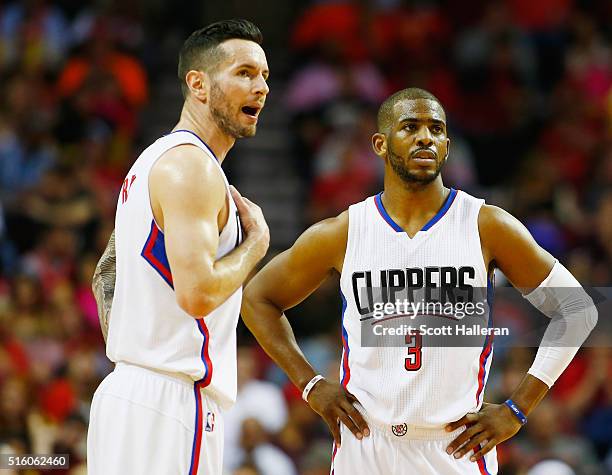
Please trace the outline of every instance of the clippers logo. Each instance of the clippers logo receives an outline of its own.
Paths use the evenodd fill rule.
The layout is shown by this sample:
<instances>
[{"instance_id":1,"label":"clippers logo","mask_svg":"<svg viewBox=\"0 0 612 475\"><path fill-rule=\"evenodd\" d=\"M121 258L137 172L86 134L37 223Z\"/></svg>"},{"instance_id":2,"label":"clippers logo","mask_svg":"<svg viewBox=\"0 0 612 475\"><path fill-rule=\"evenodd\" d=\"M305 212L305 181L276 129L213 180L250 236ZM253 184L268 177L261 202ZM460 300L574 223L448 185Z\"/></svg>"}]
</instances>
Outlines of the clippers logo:
<instances>
[{"instance_id":1,"label":"clippers logo","mask_svg":"<svg viewBox=\"0 0 612 475\"><path fill-rule=\"evenodd\" d=\"M355 302L360 315L372 314L376 310L375 304L381 302L394 302L399 299L413 302L421 299L430 302L473 302L474 281L476 274L475 268L466 266L461 267L439 266L421 268L384 269L379 271L359 271L352 274L352 285ZM374 294L374 289L379 289L379 295Z\"/></svg>"},{"instance_id":2,"label":"clippers logo","mask_svg":"<svg viewBox=\"0 0 612 475\"><path fill-rule=\"evenodd\" d=\"M205 431L208 432L213 432L214 428L215 420L215 414L212 412L208 412L206 416Z\"/></svg>"},{"instance_id":3,"label":"clippers logo","mask_svg":"<svg viewBox=\"0 0 612 475\"><path fill-rule=\"evenodd\" d=\"M407 423L402 423L404 424L392 425L392 431L394 435L400 437L404 436L407 432Z\"/></svg>"}]
</instances>

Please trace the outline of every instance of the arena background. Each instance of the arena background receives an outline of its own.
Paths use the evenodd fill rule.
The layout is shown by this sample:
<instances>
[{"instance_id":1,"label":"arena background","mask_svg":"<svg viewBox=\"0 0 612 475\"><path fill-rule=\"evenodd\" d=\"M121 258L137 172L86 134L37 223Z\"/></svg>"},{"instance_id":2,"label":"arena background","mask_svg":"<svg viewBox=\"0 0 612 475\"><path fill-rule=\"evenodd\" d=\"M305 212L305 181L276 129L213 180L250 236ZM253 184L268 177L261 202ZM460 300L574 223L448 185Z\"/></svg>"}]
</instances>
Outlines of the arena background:
<instances>
[{"instance_id":1,"label":"arena background","mask_svg":"<svg viewBox=\"0 0 612 475\"><path fill-rule=\"evenodd\" d=\"M85 474L87 420L92 393L111 367L105 355L89 280L112 229L117 196L124 173L145 146L175 125L182 104L176 72L178 48L189 32L215 20L233 17L249 18L261 27L271 70L269 98L255 138L240 141L225 163L231 180L241 192L262 206L272 233L270 256L288 246L309 223L335 214L381 188L382 165L369 148L377 106L388 93L410 85L424 87L439 96L448 114L452 144L444 182L508 209L525 223L539 243L560 259L584 285L610 286L612 279L612 3L608 1L549 0L451 1L420 0L324 1L130 1L26 0L0 4L0 451L22 453L71 453L71 470L58 473ZM242 327L240 331L238 403L227 417L226 465L228 475L327 475L332 445L327 429ZM608 345L582 350L518 436L499 447L500 474L612 474L612 354ZM340 310L336 281L331 281L290 315L304 350L322 372L337 378L340 349ZM497 352L484 399L498 403L508 396L530 364L535 350L516 348ZM533 467L544 459L563 460L569 467ZM519 310L502 301L494 312L510 314Z\"/></svg>"}]
</instances>

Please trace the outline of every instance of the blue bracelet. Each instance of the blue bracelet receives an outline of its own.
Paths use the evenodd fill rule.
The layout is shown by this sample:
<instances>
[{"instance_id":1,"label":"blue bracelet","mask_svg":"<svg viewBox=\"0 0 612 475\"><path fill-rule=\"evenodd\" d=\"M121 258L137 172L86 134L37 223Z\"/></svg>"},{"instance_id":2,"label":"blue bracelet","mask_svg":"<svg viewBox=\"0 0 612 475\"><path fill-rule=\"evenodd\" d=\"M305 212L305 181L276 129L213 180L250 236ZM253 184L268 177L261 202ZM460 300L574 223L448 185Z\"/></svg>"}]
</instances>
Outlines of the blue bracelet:
<instances>
[{"instance_id":1,"label":"blue bracelet","mask_svg":"<svg viewBox=\"0 0 612 475\"><path fill-rule=\"evenodd\" d=\"M513 400L509 399L508 399L503 403L512 411L516 418L520 421L521 425L523 425L527 422L527 418L524 413L520 410Z\"/></svg>"}]
</instances>

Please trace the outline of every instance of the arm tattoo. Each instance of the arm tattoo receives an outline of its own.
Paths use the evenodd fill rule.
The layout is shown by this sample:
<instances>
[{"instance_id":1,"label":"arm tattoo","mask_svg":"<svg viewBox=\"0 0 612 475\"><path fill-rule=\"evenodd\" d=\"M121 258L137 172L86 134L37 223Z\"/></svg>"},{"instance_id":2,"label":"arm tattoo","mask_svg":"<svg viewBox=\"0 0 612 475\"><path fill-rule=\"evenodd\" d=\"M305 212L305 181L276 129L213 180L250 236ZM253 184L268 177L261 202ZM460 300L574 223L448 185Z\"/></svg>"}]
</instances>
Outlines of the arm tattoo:
<instances>
[{"instance_id":1,"label":"arm tattoo","mask_svg":"<svg viewBox=\"0 0 612 475\"><path fill-rule=\"evenodd\" d=\"M106 342L108 331L108 327L115 286L116 271L115 234L114 229L106 248L96 267L93 278L92 284L92 288L97 304L99 318L100 324L104 339Z\"/></svg>"}]
</instances>

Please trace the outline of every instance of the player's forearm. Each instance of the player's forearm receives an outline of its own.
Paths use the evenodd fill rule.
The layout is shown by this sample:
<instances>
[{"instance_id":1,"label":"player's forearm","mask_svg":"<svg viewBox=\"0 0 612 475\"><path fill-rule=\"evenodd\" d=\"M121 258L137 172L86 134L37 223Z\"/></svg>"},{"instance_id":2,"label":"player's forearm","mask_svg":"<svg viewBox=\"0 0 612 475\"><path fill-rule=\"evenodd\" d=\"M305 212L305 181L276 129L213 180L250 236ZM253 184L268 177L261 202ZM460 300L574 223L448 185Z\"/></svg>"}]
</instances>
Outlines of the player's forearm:
<instances>
[{"instance_id":1,"label":"player's forearm","mask_svg":"<svg viewBox=\"0 0 612 475\"><path fill-rule=\"evenodd\" d=\"M521 411L526 415L532 412L549 390L547 384L530 374L526 374L522 381L510 397L516 404Z\"/></svg>"},{"instance_id":2,"label":"player's forearm","mask_svg":"<svg viewBox=\"0 0 612 475\"><path fill-rule=\"evenodd\" d=\"M285 315L277 308L269 302L256 301L247 289L243 301L241 315L246 325L266 352L287 375L292 382L302 391L307 383L317 374L305 357L298 345L291 327Z\"/></svg>"},{"instance_id":3,"label":"player's forearm","mask_svg":"<svg viewBox=\"0 0 612 475\"><path fill-rule=\"evenodd\" d=\"M225 256L213 262L208 271L203 272L188 284L175 286L178 304L189 314L197 318L204 317L208 315L225 302L245 281L265 253L266 247L262 247L262 243L255 237L248 237L245 241ZM206 266L202 264L194 267L201 269Z\"/></svg>"},{"instance_id":4,"label":"player's forearm","mask_svg":"<svg viewBox=\"0 0 612 475\"><path fill-rule=\"evenodd\" d=\"M213 266L213 275L219 281L225 284L227 295L221 300L223 301L244 283L255 267L264 256L267 248L258 238L250 236L232 251L215 262Z\"/></svg>"}]
</instances>

